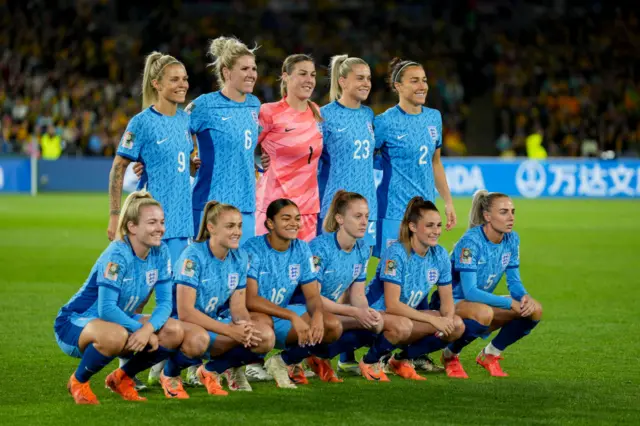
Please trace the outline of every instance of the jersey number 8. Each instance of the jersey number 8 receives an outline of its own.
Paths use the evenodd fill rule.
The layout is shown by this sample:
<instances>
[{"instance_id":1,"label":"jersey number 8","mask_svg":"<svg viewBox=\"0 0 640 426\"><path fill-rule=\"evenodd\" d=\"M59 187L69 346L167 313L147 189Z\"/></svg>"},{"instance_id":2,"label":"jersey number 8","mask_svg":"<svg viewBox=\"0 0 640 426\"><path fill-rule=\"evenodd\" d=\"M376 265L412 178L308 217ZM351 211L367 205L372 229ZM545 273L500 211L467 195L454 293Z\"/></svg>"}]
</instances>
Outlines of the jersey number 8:
<instances>
[{"instance_id":1,"label":"jersey number 8","mask_svg":"<svg viewBox=\"0 0 640 426\"><path fill-rule=\"evenodd\" d=\"M218 303L218 297L212 297L209 301L205 308L205 313L208 314L214 311L215 310Z\"/></svg>"}]
</instances>

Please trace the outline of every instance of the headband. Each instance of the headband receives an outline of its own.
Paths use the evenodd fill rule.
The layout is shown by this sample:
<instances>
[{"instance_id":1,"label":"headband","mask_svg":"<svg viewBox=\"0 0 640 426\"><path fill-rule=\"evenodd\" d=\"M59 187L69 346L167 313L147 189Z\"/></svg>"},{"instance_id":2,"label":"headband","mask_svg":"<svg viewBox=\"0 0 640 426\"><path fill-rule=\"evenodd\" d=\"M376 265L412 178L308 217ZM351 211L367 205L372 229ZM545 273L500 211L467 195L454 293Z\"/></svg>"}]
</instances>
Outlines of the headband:
<instances>
[{"instance_id":1,"label":"headband","mask_svg":"<svg viewBox=\"0 0 640 426\"><path fill-rule=\"evenodd\" d=\"M417 63L412 61L409 61L404 65L394 74L392 74L392 80L394 83L398 81L397 80L398 77L404 69L410 66L419 66L421 65Z\"/></svg>"}]
</instances>

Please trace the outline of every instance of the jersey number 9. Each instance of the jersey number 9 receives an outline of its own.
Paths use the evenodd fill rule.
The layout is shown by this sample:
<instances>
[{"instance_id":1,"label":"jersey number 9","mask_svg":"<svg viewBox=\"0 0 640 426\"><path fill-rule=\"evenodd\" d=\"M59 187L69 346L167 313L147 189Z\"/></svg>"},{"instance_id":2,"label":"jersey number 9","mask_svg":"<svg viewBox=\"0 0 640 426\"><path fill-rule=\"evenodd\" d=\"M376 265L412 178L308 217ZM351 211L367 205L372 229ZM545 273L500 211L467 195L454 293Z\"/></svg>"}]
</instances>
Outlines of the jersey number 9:
<instances>
[{"instance_id":1,"label":"jersey number 9","mask_svg":"<svg viewBox=\"0 0 640 426\"><path fill-rule=\"evenodd\" d=\"M184 172L186 169L186 158L185 153L181 151L181 152L178 153L178 172Z\"/></svg>"}]
</instances>

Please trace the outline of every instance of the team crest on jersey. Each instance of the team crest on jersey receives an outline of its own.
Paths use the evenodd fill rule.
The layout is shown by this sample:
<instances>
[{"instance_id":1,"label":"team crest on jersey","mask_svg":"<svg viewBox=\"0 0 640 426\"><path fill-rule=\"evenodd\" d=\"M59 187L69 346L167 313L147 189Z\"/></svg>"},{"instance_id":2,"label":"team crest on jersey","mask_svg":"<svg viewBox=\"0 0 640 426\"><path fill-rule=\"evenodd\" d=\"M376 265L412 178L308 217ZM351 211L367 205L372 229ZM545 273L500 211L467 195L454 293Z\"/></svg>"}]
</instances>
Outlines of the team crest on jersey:
<instances>
[{"instance_id":1,"label":"team crest on jersey","mask_svg":"<svg viewBox=\"0 0 640 426\"><path fill-rule=\"evenodd\" d=\"M396 276L397 270L397 265L395 261L393 260L387 260L385 264L384 274L388 276Z\"/></svg>"},{"instance_id":2,"label":"team crest on jersey","mask_svg":"<svg viewBox=\"0 0 640 426\"><path fill-rule=\"evenodd\" d=\"M135 137L135 134L129 131L125 132L122 138L121 145L123 148L128 149L132 149Z\"/></svg>"},{"instance_id":3,"label":"team crest on jersey","mask_svg":"<svg viewBox=\"0 0 640 426\"><path fill-rule=\"evenodd\" d=\"M239 274L237 273L231 273L229 274L228 275L228 286L229 290L233 291L238 285L239 281Z\"/></svg>"},{"instance_id":4,"label":"team crest on jersey","mask_svg":"<svg viewBox=\"0 0 640 426\"><path fill-rule=\"evenodd\" d=\"M362 264L354 264L353 267L353 275L352 273L353 279L354 279L358 277L362 272Z\"/></svg>"},{"instance_id":5,"label":"team crest on jersey","mask_svg":"<svg viewBox=\"0 0 640 426\"><path fill-rule=\"evenodd\" d=\"M503 267L505 267L509 264L511 256L511 253L506 253L502 255L501 262Z\"/></svg>"},{"instance_id":6,"label":"team crest on jersey","mask_svg":"<svg viewBox=\"0 0 640 426\"><path fill-rule=\"evenodd\" d=\"M112 281L117 281L118 276L120 268L119 264L111 262L109 262L106 267L105 271L104 272L104 278L105 278Z\"/></svg>"},{"instance_id":7,"label":"team crest on jersey","mask_svg":"<svg viewBox=\"0 0 640 426\"><path fill-rule=\"evenodd\" d=\"M434 285L438 280L439 276L439 272L436 268L432 268L427 271L427 281L430 285Z\"/></svg>"},{"instance_id":8,"label":"team crest on jersey","mask_svg":"<svg viewBox=\"0 0 640 426\"><path fill-rule=\"evenodd\" d=\"M195 273L195 265L193 261L189 259L185 259L182 266L181 273L182 275L190 277L193 277Z\"/></svg>"},{"instance_id":9,"label":"team crest on jersey","mask_svg":"<svg viewBox=\"0 0 640 426\"><path fill-rule=\"evenodd\" d=\"M460 259L460 263L465 264L471 264L472 262L472 257L471 250L467 248L462 248L461 250Z\"/></svg>"},{"instance_id":10,"label":"team crest on jersey","mask_svg":"<svg viewBox=\"0 0 640 426\"><path fill-rule=\"evenodd\" d=\"M150 270L146 272L146 284L150 287L151 287L157 283L158 279L158 271L159 270L155 269L154 270Z\"/></svg>"},{"instance_id":11,"label":"team crest on jersey","mask_svg":"<svg viewBox=\"0 0 640 426\"><path fill-rule=\"evenodd\" d=\"M318 256L313 256L312 259L311 264L311 268L314 273L316 273L320 270L321 264L321 258Z\"/></svg>"},{"instance_id":12,"label":"team crest on jersey","mask_svg":"<svg viewBox=\"0 0 640 426\"><path fill-rule=\"evenodd\" d=\"M438 132L436 127L434 126L428 126L428 131L431 138L433 142L437 142L438 140Z\"/></svg>"},{"instance_id":13,"label":"team crest on jersey","mask_svg":"<svg viewBox=\"0 0 640 426\"><path fill-rule=\"evenodd\" d=\"M299 279L300 275L300 265L298 264L293 264L288 266L288 276L291 281L296 281Z\"/></svg>"},{"instance_id":14,"label":"team crest on jersey","mask_svg":"<svg viewBox=\"0 0 640 426\"><path fill-rule=\"evenodd\" d=\"M184 110L187 114L191 114L196 107L196 106L197 105L192 102L186 106Z\"/></svg>"},{"instance_id":15,"label":"team crest on jersey","mask_svg":"<svg viewBox=\"0 0 640 426\"><path fill-rule=\"evenodd\" d=\"M251 114L253 119L255 123L259 125L259 118L258 114L254 111L251 111Z\"/></svg>"}]
</instances>

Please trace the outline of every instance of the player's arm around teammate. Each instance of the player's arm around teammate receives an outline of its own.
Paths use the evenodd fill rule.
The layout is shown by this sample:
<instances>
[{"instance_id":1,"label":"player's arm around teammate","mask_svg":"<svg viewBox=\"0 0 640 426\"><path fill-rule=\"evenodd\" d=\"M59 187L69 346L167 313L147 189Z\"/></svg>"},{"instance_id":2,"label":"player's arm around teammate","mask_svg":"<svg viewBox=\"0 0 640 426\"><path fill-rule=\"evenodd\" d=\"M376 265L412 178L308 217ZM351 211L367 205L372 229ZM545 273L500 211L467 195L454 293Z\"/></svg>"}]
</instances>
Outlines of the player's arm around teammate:
<instances>
[{"instance_id":1,"label":"player's arm around teammate","mask_svg":"<svg viewBox=\"0 0 640 426\"><path fill-rule=\"evenodd\" d=\"M542 320L542 305L529 295L522 284L519 269L520 260L519 237L513 229L515 218L515 210L512 200L504 194L479 190L474 195L470 214L469 229L457 243L451 258L454 269L454 297L456 301L456 314L462 317L466 325L465 334L457 341L451 344L444 352L445 365L450 369L464 373L458 357L461 350L479 336L486 335L495 329L501 329L498 334L477 357L476 362L487 369L492 376L506 376L499 363L502 351L528 334ZM492 294L505 272L510 295L506 297Z\"/></svg>"},{"instance_id":2,"label":"player's arm around teammate","mask_svg":"<svg viewBox=\"0 0 640 426\"><path fill-rule=\"evenodd\" d=\"M295 388L295 384L291 383L290 377L298 383L307 383L304 373L298 365L302 360L315 351L324 349L324 345L333 342L339 338L342 332L340 321L332 314L324 312L323 306L314 271L313 258L306 242L297 239L300 223L300 213L295 203L286 199L279 199L272 202L267 209L265 226L269 231L268 235L251 238L244 246L250 254L250 268L247 286L247 304L250 311L266 314L273 317L274 329L276 336L276 347L285 351L272 357L265 364L267 370L275 379L278 387ZM290 304L291 297L299 286L302 291L307 305Z\"/></svg>"},{"instance_id":3,"label":"player's arm around teammate","mask_svg":"<svg viewBox=\"0 0 640 426\"><path fill-rule=\"evenodd\" d=\"M221 385L219 376L224 374L232 390L252 390L240 367L271 350L274 344L273 332L266 316L252 318L246 309L245 296L248 256L239 246L242 230L242 216L234 206L211 201L205 206L204 218L199 231L197 242L190 245L179 258L174 276L176 288L176 311L185 328L185 342L180 356L172 357L165 367L161 381L167 397L187 398L180 380L180 370L199 362L199 358L212 358L209 362L198 368L198 377L211 395L227 395Z\"/></svg>"},{"instance_id":4,"label":"player's arm around teammate","mask_svg":"<svg viewBox=\"0 0 640 426\"><path fill-rule=\"evenodd\" d=\"M437 244L441 234L442 224L439 212L433 203L420 197L414 197L407 206L400 228L400 239L386 250L381 259L369 298L377 300L371 304L376 308L383 308L388 313L408 318L413 322L410 337L403 343L408 346L389 360L389 366L393 372L405 378L417 380L424 380L415 370L410 361L445 347L447 342L456 340L463 334L464 326L461 319L452 313L451 272L448 256L445 249ZM435 284L438 286L438 292L443 300L448 301L445 305L450 310L438 311L417 309Z\"/></svg>"},{"instance_id":5,"label":"player's arm around teammate","mask_svg":"<svg viewBox=\"0 0 640 426\"><path fill-rule=\"evenodd\" d=\"M369 306L365 293L365 284L370 250L369 246L363 239L367 230L369 211L366 199L359 194L339 190L334 197L324 221L325 233L313 240L310 245L326 311L336 314L340 320L345 331L337 341L327 346L326 352L319 352L307 359L307 363L324 382L340 382L333 371L329 361L338 354L365 346L386 344L394 346L408 338L411 332L411 320L377 311ZM340 302L348 295L349 304Z\"/></svg>"},{"instance_id":6,"label":"player's arm around teammate","mask_svg":"<svg viewBox=\"0 0 640 426\"><path fill-rule=\"evenodd\" d=\"M107 365L118 355L135 354L123 369L118 369L107 377L106 386L127 400L142 401L146 399L139 396L131 379L137 373L166 358L182 344L183 332L180 322L169 318L171 307L171 265L167 246L161 242L164 231L164 214L160 205L145 191L138 191L129 195L124 204L115 233L116 240L109 245L96 262L88 279L80 290L58 313L54 327L57 342L63 351L70 356L81 358L80 364L68 383L69 391L77 404L99 404L89 385L89 379ZM150 317L135 314L136 308L155 288L157 305Z\"/></svg>"}]
</instances>

